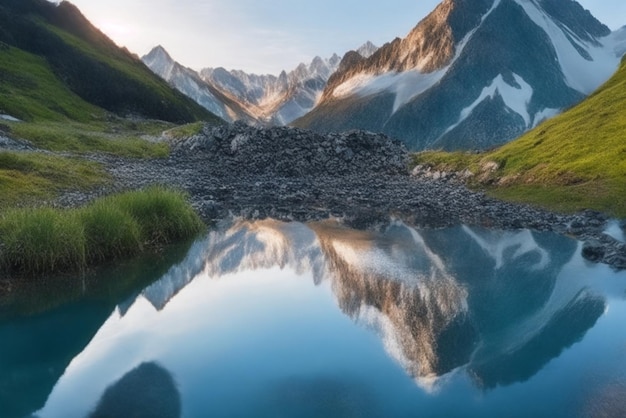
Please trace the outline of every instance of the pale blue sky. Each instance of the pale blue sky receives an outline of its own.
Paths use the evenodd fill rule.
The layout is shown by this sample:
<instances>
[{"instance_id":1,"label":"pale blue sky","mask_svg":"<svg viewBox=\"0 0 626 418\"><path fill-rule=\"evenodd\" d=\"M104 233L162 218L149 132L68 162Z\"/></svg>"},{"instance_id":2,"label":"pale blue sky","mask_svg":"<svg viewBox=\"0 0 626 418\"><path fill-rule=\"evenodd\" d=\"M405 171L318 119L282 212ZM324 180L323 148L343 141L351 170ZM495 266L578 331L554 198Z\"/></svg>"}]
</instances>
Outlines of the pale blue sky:
<instances>
[{"instance_id":1,"label":"pale blue sky","mask_svg":"<svg viewBox=\"0 0 626 418\"><path fill-rule=\"evenodd\" d=\"M359 0L317 0L313 1L281 0L72 0L92 22L119 44L140 55L146 54L156 44L162 44L178 62L195 69L220 66L230 69L241 69L249 72L278 74L282 69L291 70L300 62L308 62L315 56L329 57L334 52L341 54L369 40L379 45L405 35L438 4L441 0L388 0L375 2ZM616 29L626 24L626 0L579 0L581 4L612 29Z\"/></svg>"}]
</instances>

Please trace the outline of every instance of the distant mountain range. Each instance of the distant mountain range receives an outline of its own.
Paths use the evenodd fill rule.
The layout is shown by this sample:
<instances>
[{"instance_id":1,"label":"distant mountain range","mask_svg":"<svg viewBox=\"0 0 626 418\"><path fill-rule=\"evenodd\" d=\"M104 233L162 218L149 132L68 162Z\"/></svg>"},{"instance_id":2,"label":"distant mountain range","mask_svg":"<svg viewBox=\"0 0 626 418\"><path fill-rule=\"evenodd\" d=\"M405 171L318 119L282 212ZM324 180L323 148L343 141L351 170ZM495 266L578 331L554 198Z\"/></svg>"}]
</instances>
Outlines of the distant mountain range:
<instances>
[{"instance_id":1,"label":"distant mountain range","mask_svg":"<svg viewBox=\"0 0 626 418\"><path fill-rule=\"evenodd\" d=\"M142 59L155 72L179 90L228 121L242 120L255 124L283 125L288 124L324 132L360 129L384 133L404 141L410 149L487 149L507 142L575 104L594 91L615 72L626 49L626 27L613 33L574 0L444 0L403 39L397 38L379 49L368 42L356 51L347 52L341 59L336 55L328 59L317 57L309 64L301 64L289 73L283 71L279 76L247 74L241 71L208 68L197 72L180 66L159 46Z\"/></svg>"},{"instance_id":2,"label":"distant mountain range","mask_svg":"<svg viewBox=\"0 0 626 418\"><path fill-rule=\"evenodd\" d=\"M279 76L250 74L237 70L227 70L221 67L204 69L198 72L180 65L160 45L142 58L147 66L177 89L211 111L228 121L242 120L252 124L273 125L286 125L310 111L318 102L329 78L338 68L341 58L335 54L326 60L316 56L309 64L302 63L289 73L282 71ZM378 48L368 41L354 52L365 58L371 56Z\"/></svg>"},{"instance_id":3,"label":"distant mountain range","mask_svg":"<svg viewBox=\"0 0 626 418\"><path fill-rule=\"evenodd\" d=\"M73 4L63 1L57 4L42 0L1 0L0 5L0 114L8 114L16 118L29 121L70 119L83 121L105 117L108 112L123 116L129 115L180 123L202 120L218 121L215 116L168 85L146 68L138 58L126 50L119 47L89 22Z\"/></svg>"},{"instance_id":4,"label":"distant mountain range","mask_svg":"<svg viewBox=\"0 0 626 418\"><path fill-rule=\"evenodd\" d=\"M576 2L569 0L445 0L403 39L398 38L382 47L369 58L361 58L355 54L346 54L337 71L329 80L318 105L308 114L293 123L297 126L322 131L341 131L356 128L381 132L402 140L412 149L486 149L512 140L542 121L570 107L595 90L615 72L625 49L625 29L613 33Z\"/></svg>"}]
</instances>

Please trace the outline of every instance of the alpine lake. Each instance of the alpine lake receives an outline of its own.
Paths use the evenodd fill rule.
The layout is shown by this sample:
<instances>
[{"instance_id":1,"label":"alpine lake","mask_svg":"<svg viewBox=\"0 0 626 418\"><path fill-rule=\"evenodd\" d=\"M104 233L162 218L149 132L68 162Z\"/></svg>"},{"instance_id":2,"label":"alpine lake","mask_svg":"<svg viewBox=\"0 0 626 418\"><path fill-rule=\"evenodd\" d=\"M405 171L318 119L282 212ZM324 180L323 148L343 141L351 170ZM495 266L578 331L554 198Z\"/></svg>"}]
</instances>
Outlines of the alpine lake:
<instances>
[{"instance_id":1,"label":"alpine lake","mask_svg":"<svg viewBox=\"0 0 626 418\"><path fill-rule=\"evenodd\" d=\"M220 224L196 241L78 277L33 280L11 289L0 289L0 417L74 418L82 417L626 417L626 274L581 258L581 243L564 236L527 230L499 231L463 226L444 229L417 229L396 220L376 231L351 230L331 221L307 224L264 221Z\"/></svg>"}]
</instances>

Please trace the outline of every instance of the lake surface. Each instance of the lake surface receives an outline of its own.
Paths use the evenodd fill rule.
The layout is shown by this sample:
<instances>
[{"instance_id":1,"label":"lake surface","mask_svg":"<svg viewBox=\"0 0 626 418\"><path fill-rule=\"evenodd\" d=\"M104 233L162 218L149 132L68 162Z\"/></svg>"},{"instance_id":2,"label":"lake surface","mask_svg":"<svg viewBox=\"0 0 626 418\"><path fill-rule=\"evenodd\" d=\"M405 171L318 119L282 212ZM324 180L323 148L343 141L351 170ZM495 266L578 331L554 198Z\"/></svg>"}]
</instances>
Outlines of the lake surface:
<instances>
[{"instance_id":1,"label":"lake surface","mask_svg":"<svg viewBox=\"0 0 626 418\"><path fill-rule=\"evenodd\" d=\"M397 221L374 233L345 229L331 222L307 224L264 221L221 226L183 252L106 271L99 278L74 281L75 294L59 301L15 302L0 308L0 417L257 417L626 417L626 274L581 259L579 243L563 236L525 231L502 232L466 227L419 231ZM129 280L146 285L117 287L113 284Z\"/></svg>"}]
</instances>

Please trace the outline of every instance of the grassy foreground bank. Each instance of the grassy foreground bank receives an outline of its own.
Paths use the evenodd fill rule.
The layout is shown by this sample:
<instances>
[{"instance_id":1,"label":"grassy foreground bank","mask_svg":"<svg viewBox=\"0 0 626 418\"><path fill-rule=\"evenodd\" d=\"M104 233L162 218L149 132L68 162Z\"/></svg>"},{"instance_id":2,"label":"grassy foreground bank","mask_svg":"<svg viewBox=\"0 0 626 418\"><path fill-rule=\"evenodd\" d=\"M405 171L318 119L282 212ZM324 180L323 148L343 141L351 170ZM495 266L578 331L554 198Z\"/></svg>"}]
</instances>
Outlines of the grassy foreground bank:
<instances>
[{"instance_id":1,"label":"grassy foreground bank","mask_svg":"<svg viewBox=\"0 0 626 418\"><path fill-rule=\"evenodd\" d=\"M62 272L80 271L93 264L133 256L147 248L159 246L190 237L200 232L204 227L202 222L189 204L184 193L161 187L153 187L143 190L102 198L82 208L61 210L49 208L10 209L0 215L0 264L4 271L12 275L29 276Z\"/></svg>"}]
</instances>

